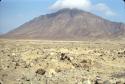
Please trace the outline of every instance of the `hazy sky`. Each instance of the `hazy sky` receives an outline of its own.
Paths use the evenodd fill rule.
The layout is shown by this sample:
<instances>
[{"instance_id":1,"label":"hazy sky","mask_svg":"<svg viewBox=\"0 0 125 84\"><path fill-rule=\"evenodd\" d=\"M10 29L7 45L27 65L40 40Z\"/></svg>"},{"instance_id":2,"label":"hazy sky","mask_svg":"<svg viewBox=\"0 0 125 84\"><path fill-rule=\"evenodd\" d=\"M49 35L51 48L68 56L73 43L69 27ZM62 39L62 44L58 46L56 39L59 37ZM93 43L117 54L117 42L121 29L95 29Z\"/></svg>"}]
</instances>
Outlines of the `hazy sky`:
<instances>
[{"instance_id":1,"label":"hazy sky","mask_svg":"<svg viewBox=\"0 0 125 84\"><path fill-rule=\"evenodd\" d=\"M125 6L122 0L2 0L0 3L0 33L4 33L9 31L15 28L16 28L22 24L34 18L34 17L38 17L40 15L47 14L45 13L50 13L56 10L58 10L64 8L76 8L88 11L100 16L104 18L108 19L112 21L122 22L125 23Z\"/></svg>"}]
</instances>

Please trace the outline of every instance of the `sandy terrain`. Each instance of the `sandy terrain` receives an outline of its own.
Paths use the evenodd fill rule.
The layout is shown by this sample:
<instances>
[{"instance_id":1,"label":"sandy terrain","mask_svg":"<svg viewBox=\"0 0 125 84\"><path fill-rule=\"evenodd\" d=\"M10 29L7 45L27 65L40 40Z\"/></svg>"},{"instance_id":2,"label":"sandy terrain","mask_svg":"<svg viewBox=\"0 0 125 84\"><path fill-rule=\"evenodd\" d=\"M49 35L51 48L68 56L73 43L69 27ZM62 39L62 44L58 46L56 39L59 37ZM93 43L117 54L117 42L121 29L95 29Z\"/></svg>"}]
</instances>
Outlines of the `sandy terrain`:
<instances>
[{"instance_id":1,"label":"sandy terrain","mask_svg":"<svg viewBox=\"0 0 125 84\"><path fill-rule=\"evenodd\" d=\"M75 41L77 42L69 41L66 42L62 41L50 41L20 40L0 40L0 84L125 84L125 43L123 42L115 42L111 41L107 42L102 41L96 42L81 42Z\"/></svg>"}]
</instances>

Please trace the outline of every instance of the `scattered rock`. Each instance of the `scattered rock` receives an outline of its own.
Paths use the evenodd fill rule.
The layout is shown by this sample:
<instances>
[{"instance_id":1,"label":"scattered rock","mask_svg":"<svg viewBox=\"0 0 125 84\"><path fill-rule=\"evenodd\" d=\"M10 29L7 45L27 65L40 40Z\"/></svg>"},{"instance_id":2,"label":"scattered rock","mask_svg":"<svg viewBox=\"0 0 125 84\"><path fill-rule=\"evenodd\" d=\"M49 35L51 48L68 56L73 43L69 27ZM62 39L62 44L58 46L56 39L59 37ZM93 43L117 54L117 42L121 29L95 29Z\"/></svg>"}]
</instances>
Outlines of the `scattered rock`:
<instances>
[{"instance_id":1,"label":"scattered rock","mask_svg":"<svg viewBox=\"0 0 125 84\"><path fill-rule=\"evenodd\" d=\"M87 60L83 59L80 63L88 63Z\"/></svg>"},{"instance_id":2,"label":"scattered rock","mask_svg":"<svg viewBox=\"0 0 125 84\"><path fill-rule=\"evenodd\" d=\"M116 84L124 84L124 82L122 81L116 81Z\"/></svg>"},{"instance_id":3,"label":"scattered rock","mask_svg":"<svg viewBox=\"0 0 125 84\"><path fill-rule=\"evenodd\" d=\"M57 73L61 72L61 69L57 69L55 70Z\"/></svg>"},{"instance_id":4,"label":"scattered rock","mask_svg":"<svg viewBox=\"0 0 125 84\"><path fill-rule=\"evenodd\" d=\"M110 84L112 83L108 80L107 80L102 83L104 84Z\"/></svg>"},{"instance_id":5,"label":"scattered rock","mask_svg":"<svg viewBox=\"0 0 125 84\"><path fill-rule=\"evenodd\" d=\"M118 78L125 78L125 72L117 72L119 73L115 73L111 76L113 77Z\"/></svg>"},{"instance_id":6,"label":"scattered rock","mask_svg":"<svg viewBox=\"0 0 125 84\"><path fill-rule=\"evenodd\" d=\"M125 54L125 51L119 51L118 54Z\"/></svg>"},{"instance_id":7,"label":"scattered rock","mask_svg":"<svg viewBox=\"0 0 125 84\"><path fill-rule=\"evenodd\" d=\"M84 80L82 84L92 84L90 80L88 79L86 80Z\"/></svg>"},{"instance_id":8,"label":"scattered rock","mask_svg":"<svg viewBox=\"0 0 125 84\"><path fill-rule=\"evenodd\" d=\"M51 77L56 74L56 71L53 69L49 69L46 75L47 77Z\"/></svg>"},{"instance_id":9,"label":"scattered rock","mask_svg":"<svg viewBox=\"0 0 125 84\"><path fill-rule=\"evenodd\" d=\"M96 79L95 84L103 84L103 81L101 80L97 80Z\"/></svg>"},{"instance_id":10,"label":"scattered rock","mask_svg":"<svg viewBox=\"0 0 125 84\"><path fill-rule=\"evenodd\" d=\"M0 84L4 84L3 83L0 79Z\"/></svg>"},{"instance_id":11,"label":"scattered rock","mask_svg":"<svg viewBox=\"0 0 125 84\"><path fill-rule=\"evenodd\" d=\"M60 60L65 60L67 56L66 57L65 53L61 53Z\"/></svg>"},{"instance_id":12,"label":"scattered rock","mask_svg":"<svg viewBox=\"0 0 125 84\"><path fill-rule=\"evenodd\" d=\"M17 54L13 53L12 52L12 56L15 56Z\"/></svg>"},{"instance_id":13,"label":"scattered rock","mask_svg":"<svg viewBox=\"0 0 125 84\"><path fill-rule=\"evenodd\" d=\"M16 42L12 41L15 43L9 43L9 42L4 45L2 48L0 43L0 59L1 59L0 66L0 84L5 84L3 83L12 84L16 84L14 83L21 84L30 84L32 81L32 84L125 84L124 82L118 81L119 79L124 80L125 76L125 71L124 73L125 67L125 62L123 58L125 55L125 50L123 50L123 46L120 46L114 43L113 46L109 44L103 45L103 43L96 44L86 43L74 43L73 46L69 43L65 43L61 42L61 44L56 42L52 43L44 43L40 42L40 44L36 42L38 41L32 42L31 40L31 43L27 41L27 42L22 41L18 42ZM96 76L99 75L107 80L105 81L98 76L97 79L94 79L95 75ZM90 77L90 79L85 79L83 82L82 78L84 77ZM60 50L63 46L63 50L61 52ZM100 47L104 47L101 51ZM14 45L16 44L20 44L18 46ZM95 53L92 51L96 49Z\"/></svg>"},{"instance_id":14,"label":"scattered rock","mask_svg":"<svg viewBox=\"0 0 125 84\"><path fill-rule=\"evenodd\" d=\"M61 53L60 60L68 60L70 63L71 61L70 57L66 56L66 54L65 53Z\"/></svg>"},{"instance_id":15,"label":"scattered rock","mask_svg":"<svg viewBox=\"0 0 125 84\"><path fill-rule=\"evenodd\" d=\"M16 63L15 66L20 66L20 64L18 63Z\"/></svg>"},{"instance_id":16,"label":"scattered rock","mask_svg":"<svg viewBox=\"0 0 125 84\"><path fill-rule=\"evenodd\" d=\"M36 72L36 74L43 75L47 72L45 70L40 68L40 70L39 68Z\"/></svg>"},{"instance_id":17,"label":"scattered rock","mask_svg":"<svg viewBox=\"0 0 125 84\"><path fill-rule=\"evenodd\" d=\"M72 63L72 64L75 68L82 67L80 65L76 63Z\"/></svg>"},{"instance_id":18,"label":"scattered rock","mask_svg":"<svg viewBox=\"0 0 125 84\"><path fill-rule=\"evenodd\" d=\"M29 79L25 76L21 78L22 80L26 81L30 81L30 79Z\"/></svg>"},{"instance_id":19,"label":"scattered rock","mask_svg":"<svg viewBox=\"0 0 125 84\"><path fill-rule=\"evenodd\" d=\"M103 84L103 83L102 79L98 76L96 78L95 84Z\"/></svg>"}]
</instances>

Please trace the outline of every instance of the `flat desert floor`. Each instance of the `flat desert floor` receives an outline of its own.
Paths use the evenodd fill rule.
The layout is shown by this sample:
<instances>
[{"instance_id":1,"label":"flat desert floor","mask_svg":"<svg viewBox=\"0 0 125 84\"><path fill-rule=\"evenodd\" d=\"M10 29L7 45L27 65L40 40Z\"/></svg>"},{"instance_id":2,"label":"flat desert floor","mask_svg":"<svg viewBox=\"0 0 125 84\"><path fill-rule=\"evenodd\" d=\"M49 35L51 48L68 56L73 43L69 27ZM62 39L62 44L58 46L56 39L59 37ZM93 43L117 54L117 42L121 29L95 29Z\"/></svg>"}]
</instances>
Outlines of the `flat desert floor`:
<instances>
[{"instance_id":1,"label":"flat desert floor","mask_svg":"<svg viewBox=\"0 0 125 84\"><path fill-rule=\"evenodd\" d=\"M1 39L0 42L0 84L125 84L125 42L121 41L118 42L114 41L93 41L95 42L83 41L55 41L25 40L5 40Z\"/></svg>"}]
</instances>

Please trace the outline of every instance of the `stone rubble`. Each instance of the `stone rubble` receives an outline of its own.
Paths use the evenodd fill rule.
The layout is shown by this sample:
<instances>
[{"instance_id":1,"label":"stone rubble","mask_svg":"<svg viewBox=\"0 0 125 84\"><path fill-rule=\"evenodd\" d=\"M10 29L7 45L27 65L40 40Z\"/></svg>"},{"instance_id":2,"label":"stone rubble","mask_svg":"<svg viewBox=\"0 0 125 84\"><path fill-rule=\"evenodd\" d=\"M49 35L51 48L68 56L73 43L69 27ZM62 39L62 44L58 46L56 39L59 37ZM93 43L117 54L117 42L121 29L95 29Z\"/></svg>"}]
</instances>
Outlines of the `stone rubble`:
<instances>
[{"instance_id":1,"label":"stone rubble","mask_svg":"<svg viewBox=\"0 0 125 84\"><path fill-rule=\"evenodd\" d=\"M27 41L6 40L2 40L4 41L0 41L0 84L125 84L125 58L124 60L125 54L125 48L123 45L125 45L124 43L121 45L117 43L91 43L83 42L79 43L75 42L71 43L69 42L57 42Z\"/></svg>"}]
</instances>

